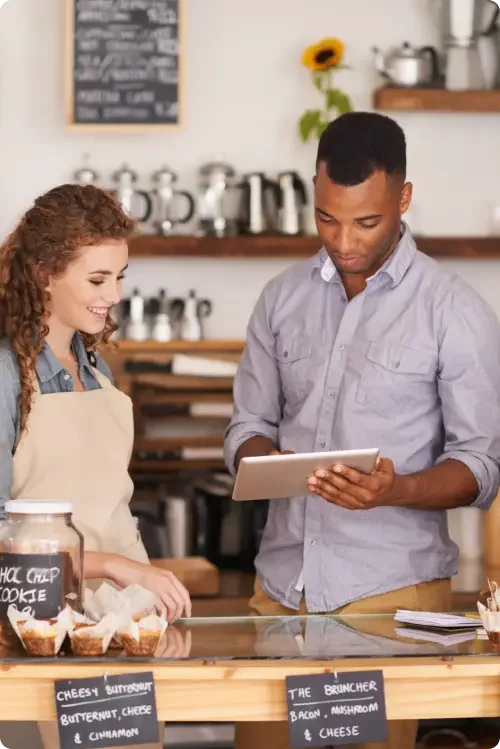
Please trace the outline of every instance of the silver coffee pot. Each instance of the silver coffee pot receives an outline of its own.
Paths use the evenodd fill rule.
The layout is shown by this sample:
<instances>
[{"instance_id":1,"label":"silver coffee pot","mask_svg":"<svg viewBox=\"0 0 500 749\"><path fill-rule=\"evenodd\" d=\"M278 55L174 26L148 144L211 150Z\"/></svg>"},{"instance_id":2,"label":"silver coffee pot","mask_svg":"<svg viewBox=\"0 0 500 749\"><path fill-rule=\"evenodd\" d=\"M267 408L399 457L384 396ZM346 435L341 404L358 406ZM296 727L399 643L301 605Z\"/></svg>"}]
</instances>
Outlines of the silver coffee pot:
<instances>
[{"instance_id":1,"label":"silver coffee pot","mask_svg":"<svg viewBox=\"0 0 500 749\"><path fill-rule=\"evenodd\" d=\"M301 178L296 171L283 171L278 176L278 229L280 233L288 235L297 235L304 233L304 208L307 203L307 195L305 183Z\"/></svg>"},{"instance_id":2,"label":"silver coffee pot","mask_svg":"<svg viewBox=\"0 0 500 749\"><path fill-rule=\"evenodd\" d=\"M73 177L76 183L83 186L92 184L96 184L100 176L97 171L92 168L89 164L89 155L85 154L83 158L83 166L75 171L73 174Z\"/></svg>"},{"instance_id":3,"label":"silver coffee pot","mask_svg":"<svg viewBox=\"0 0 500 749\"><path fill-rule=\"evenodd\" d=\"M236 173L231 165L218 161L203 164L199 171L199 194L198 198L199 226L199 232L204 235L210 235L220 237L233 235L237 233L236 210L235 203L237 199L235 180Z\"/></svg>"},{"instance_id":4,"label":"silver coffee pot","mask_svg":"<svg viewBox=\"0 0 500 749\"><path fill-rule=\"evenodd\" d=\"M211 314L213 307L212 302L207 299L199 299L195 290L190 290L184 306L181 334L182 339L188 341L199 341L205 339L205 329L204 320Z\"/></svg>"},{"instance_id":5,"label":"silver coffee pot","mask_svg":"<svg viewBox=\"0 0 500 749\"><path fill-rule=\"evenodd\" d=\"M239 220L240 232L247 234L262 234L276 229L279 194L278 185L261 172L254 172L245 175L239 186L242 191Z\"/></svg>"},{"instance_id":6,"label":"silver coffee pot","mask_svg":"<svg viewBox=\"0 0 500 749\"><path fill-rule=\"evenodd\" d=\"M433 7L436 13L445 50L445 84L447 89L454 90L479 90L486 88L486 81L481 61L478 45L479 38L495 23L499 13L499 8L495 0L434 0Z\"/></svg>"},{"instance_id":7,"label":"silver coffee pot","mask_svg":"<svg viewBox=\"0 0 500 749\"><path fill-rule=\"evenodd\" d=\"M113 174L113 181L117 184L116 195L121 204L124 211L136 220L142 223L147 221L150 217L152 212L152 202L150 197L147 192L134 188L134 183L138 180L138 175L125 164ZM143 214L138 216L134 215L137 198L143 200Z\"/></svg>"},{"instance_id":8,"label":"silver coffee pot","mask_svg":"<svg viewBox=\"0 0 500 749\"><path fill-rule=\"evenodd\" d=\"M155 185L155 189L152 193L156 200L154 225L159 234L168 235L172 233L176 225L180 224L184 224L190 221L194 215L195 203L193 196L188 192L184 190L176 190L174 186L178 178L176 174L165 166L152 174L152 180ZM176 213L176 205L183 199L186 203L184 216Z\"/></svg>"}]
</instances>

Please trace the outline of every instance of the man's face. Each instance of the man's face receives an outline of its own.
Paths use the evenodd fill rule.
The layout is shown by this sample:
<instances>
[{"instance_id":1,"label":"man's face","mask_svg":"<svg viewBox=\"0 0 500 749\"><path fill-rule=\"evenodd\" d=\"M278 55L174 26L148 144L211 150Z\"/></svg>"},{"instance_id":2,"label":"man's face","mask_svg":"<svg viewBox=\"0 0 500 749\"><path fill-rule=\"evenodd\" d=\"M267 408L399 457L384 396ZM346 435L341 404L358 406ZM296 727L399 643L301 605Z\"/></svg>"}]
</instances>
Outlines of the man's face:
<instances>
[{"instance_id":1,"label":"man's face","mask_svg":"<svg viewBox=\"0 0 500 749\"><path fill-rule=\"evenodd\" d=\"M401 214L405 212L410 204L412 187L410 183L403 184L401 179L389 176L383 171L374 172L367 180L359 185L347 187L332 182L328 176L325 164L320 162L314 182L315 217L318 233L333 263L342 275L359 274L368 277L377 271L394 248L399 238Z\"/></svg>"}]
</instances>

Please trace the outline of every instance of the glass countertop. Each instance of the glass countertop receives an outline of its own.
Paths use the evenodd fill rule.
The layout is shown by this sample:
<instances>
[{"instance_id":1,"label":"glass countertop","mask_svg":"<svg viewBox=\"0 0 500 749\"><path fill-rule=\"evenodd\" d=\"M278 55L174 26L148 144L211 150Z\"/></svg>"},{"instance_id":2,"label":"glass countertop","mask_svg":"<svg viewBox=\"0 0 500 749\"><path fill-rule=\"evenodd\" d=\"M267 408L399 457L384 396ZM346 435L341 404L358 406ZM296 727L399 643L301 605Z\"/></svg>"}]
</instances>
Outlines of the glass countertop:
<instances>
[{"instance_id":1,"label":"glass countertop","mask_svg":"<svg viewBox=\"0 0 500 749\"><path fill-rule=\"evenodd\" d=\"M183 619L168 627L154 659L127 658L119 651L109 652L102 658L75 658L68 649L63 657L65 662L117 661L172 660L215 661L219 660L340 659L371 659L500 655L499 651L489 641L478 636L475 629L468 633L456 633L451 636L438 636L435 642L419 639L424 636L437 637L432 633L424 633L420 630L409 629L394 621L393 615L351 615L341 616L312 615L308 616L211 618ZM25 655L4 652L3 661L41 662L45 663L62 658L32 658ZM477 619L478 628L482 625Z\"/></svg>"}]
</instances>

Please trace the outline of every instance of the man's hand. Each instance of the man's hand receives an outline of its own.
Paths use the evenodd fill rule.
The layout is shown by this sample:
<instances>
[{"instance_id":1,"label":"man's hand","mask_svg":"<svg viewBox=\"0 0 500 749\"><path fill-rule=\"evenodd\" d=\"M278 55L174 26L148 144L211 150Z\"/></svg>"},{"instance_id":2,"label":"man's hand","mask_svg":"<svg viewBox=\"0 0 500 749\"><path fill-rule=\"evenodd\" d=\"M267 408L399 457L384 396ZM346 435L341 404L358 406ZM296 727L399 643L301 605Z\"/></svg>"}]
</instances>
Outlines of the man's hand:
<instances>
[{"instance_id":1,"label":"man's hand","mask_svg":"<svg viewBox=\"0 0 500 749\"><path fill-rule=\"evenodd\" d=\"M318 470L308 480L308 488L310 492L322 497L327 501L350 510L365 510L381 506L395 504L395 498L394 487L398 477L395 473L392 461L386 458L380 458L374 470L370 475L366 475L342 465L334 465L332 471Z\"/></svg>"}]
</instances>

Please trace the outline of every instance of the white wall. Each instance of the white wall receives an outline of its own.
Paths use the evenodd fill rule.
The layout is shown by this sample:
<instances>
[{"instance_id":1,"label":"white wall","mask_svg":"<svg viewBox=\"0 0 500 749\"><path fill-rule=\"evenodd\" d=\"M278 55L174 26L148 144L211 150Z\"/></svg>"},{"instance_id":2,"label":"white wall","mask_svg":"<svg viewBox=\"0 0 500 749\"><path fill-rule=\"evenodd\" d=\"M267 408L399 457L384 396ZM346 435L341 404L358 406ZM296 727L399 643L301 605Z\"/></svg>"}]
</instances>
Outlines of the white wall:
<instances>
[{"instance_id":1,"label":"white wall","mask_svg":"<svg viewBox=\"0 0 500 749\"><path fill-rule=\"evenodd\" d=\"M186 125L183 131L150 135L83 135L64 131L62 0L9 0L0 11L0 167L3 179L3 197L0 207L0 234L4 233L37 194L69 178L86 150L105 180L125 160L143 175L143 187L149 187L149 175L165 162L180 174L182 186L195 190L197 166L217 154L242 171L260 169L272 172L295 167L310 181L316 144L302 145L296 134L296 121L304 109L321 103L298 59L303 47L325 35L338 35L347 42L347 60L355 69L340 76L338 83L350 91L357 109L369 108L374 77L370 48L375 43L385 48L407 39L418 45L438 41L430 6L434 0L278 0L186 0L188 28L187 35ZM488 234L491 205L500 198L500 116L493 114L398 114L397 118L407 133L409 152L409 174L415 186L415 230L429 234ZM133 260L126 287L138 284L146 294L154 292L161 283L173 294L182 294L192 286L217 302L208 335L220 337L242 337L252 305L266 280L286 265L286 260ZM499 262L448 261L448 265L464 275L500 312L500 297L495 293L500 274Z\"/></svg>"}]
</instances>

